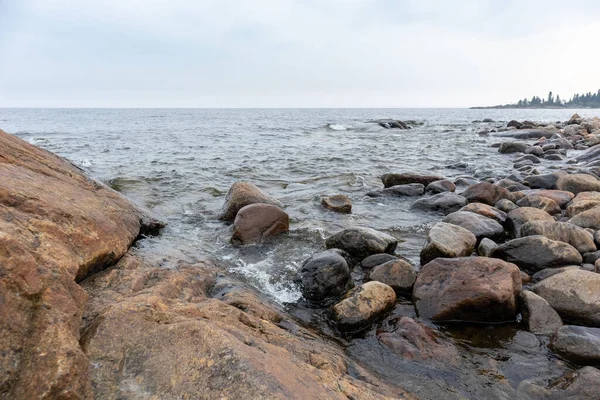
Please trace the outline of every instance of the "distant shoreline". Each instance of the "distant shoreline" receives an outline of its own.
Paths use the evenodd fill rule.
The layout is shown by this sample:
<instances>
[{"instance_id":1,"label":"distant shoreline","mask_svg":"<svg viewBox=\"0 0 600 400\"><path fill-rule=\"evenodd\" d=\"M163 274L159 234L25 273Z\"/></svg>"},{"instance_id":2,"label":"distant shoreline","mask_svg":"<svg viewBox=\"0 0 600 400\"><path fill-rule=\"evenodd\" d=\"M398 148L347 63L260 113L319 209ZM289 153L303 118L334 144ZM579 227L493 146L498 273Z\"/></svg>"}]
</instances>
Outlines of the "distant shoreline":
<instances>
[{"instance_id":1,"label":"distant shoreline","mask_svg":"<svg viewBox=\"0 0 600 400\"><path fill-rule=\"evenodd\" d=\"M571 107L551 106L547 106L525 107L521 107L513 105L498 105L494 106L483 106L469 107L469 109L526 109L524 110L531 109L563 109L567 110L572 109L600 109L600 107Z\"/></svg>"}]
</instances>

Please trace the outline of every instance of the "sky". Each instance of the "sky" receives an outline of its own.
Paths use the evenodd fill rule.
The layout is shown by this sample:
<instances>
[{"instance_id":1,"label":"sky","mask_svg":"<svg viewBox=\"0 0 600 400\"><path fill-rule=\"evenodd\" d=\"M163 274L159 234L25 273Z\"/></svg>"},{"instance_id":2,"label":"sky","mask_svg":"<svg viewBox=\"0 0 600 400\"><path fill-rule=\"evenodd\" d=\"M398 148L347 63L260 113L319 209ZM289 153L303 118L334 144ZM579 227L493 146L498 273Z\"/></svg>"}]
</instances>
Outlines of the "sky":
<instances>
[{"instance_id":1,"label":"sky","mask_svg":"<svg viewBox=\"0 0 600 400\"><path fill-rule=\"evenodd\" d=\"M0 107L406 107L462 107L503 104L534 95L545 97L550 90L566 99L575 93L600 90L600 52L597 45L600 35L600 0L518 0L181 0L0 0Z\"/></svg>"}]
</instances>

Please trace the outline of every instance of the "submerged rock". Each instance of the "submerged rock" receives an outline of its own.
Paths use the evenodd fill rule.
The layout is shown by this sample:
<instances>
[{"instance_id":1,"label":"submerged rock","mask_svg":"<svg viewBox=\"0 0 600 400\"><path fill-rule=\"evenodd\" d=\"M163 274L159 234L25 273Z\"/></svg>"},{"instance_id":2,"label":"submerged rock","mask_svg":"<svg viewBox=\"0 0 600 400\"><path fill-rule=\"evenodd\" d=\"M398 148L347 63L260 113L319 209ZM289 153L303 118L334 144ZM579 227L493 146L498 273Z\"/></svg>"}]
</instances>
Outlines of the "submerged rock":
<instances>
[{"instance_id":1,"label":"submerged rock","mask_svg":"<svg viewBox=\"0 0 600 400\"><path fill-rule=\"evenodd\" d=\"M591 366L587 366L576 371L568 373L561 377L552 379L548 387L547 379L543 379L524 381L519 385L518 392L521 397L525 399L566 400L597 400L598 389L597 385L600 380L600 370Z\"/></svg>"},{"instance_id":2,"label":"submerged rock","mask_svg":"<svg viewBox=\"0 0 600 400\"><path fill-rule=\"evenodd\" d=\"M574 247L569 244L549 239L540 235L529 236L511 240L499 246L492 252L490 256L495 258L499 258L515 264L529 273L534 273L548 267L558 267L582 263L582 256Z\"/></svg>"},{"instance_id":3,"label":"submerged rock","mask_svg":"<svg viewBox=\"0 0 600 400\"><path fill-rule=\"evenodd\" d=\"M366 195L370 197L397 196L420 196L424 194L425 190L425 185L418 183L414 183L408 184L397 185L382 189L380 189L368 192Z\"/></svg>"},{"instance_id":4,"label":"submerged rock","mask_svg":"<svg viewBox=\"0 0 600 400\"><path fill-rule=\"evenodd\" d=\"M419 316L437 321L499 322L513 321L517 313L517 302L516 297L521 290L521 276L517 266L500 260L483 257L468 257L464 258L447 259L438 258L423 266L414 286L413 297Z\"/></svg>"},{"instance_id":5,"label":"submerged rock","mask_svg":"<svg viewBox=\"0 0 600 400\"><path fill-rule=\"evenodd\" d=\"M301 284L302 293L305 298L312 301L319 302L328 298L340 296L353 286L350 270L346 260L339 254L334 251L325 251L315 255L306 261L300 270Z\"/></svg>"},{"instance_id":6,"label":"submerged rock","mask_svg":"<svg viewBox=\"0 0 600 400\"><path fill-rule=\"evenodd\" d=\"M504 239L504 228L499 223L492 219L469 211L459 211L447 215L443 220L443 222L460 226L468 230L474 234L478 241L484 238L489 238L496 241Z\"/></svg>"},{"instance_id":7,"label":"submerged rock","mask_svg":"<svg viewBox=\"0 0 600 400\"><path fill-rule=\"evenodd\" d=\"M230 241L235 244L245 244L260 243L279 234L288 232L289 228L289 218L288 214L278 207L270 204L259 203L246 206L239 210L235 218L233 225L233 233Z\"/></svg>"},{"instance_id":8,"label":"submerged rock","mask_svg":"<svg viewBox=\"0 0 600 400\"><path fill-rule=\"evenodd\" d=\"M333 316L339 328L344 331L353 331L360 330L368 326L377 318L393 308L396 301L396 294L392 287L383 283L375 281L370 281L359 286L349 292L342 301L336 304L333 308Z\"/></svg>"},{"instance_id":9,"label":"submerged rock","mask_svg":"<svg viewBox=\"0 0 600 400\"><path fill-rule=\"evenodd\" d=\"M412 204L411 208L416 209L435 211L439 211L444 213L448 213L456 211L466 205L467 201L464 197L453 193L440 193L426 198L420 199L416 201Z\"/></svg>"},{"instance_id":10,"label":"submerged rock","mask_svg":"<svg viewBox=\"0 0 600 400\"><path fill-rule=\"evenodd\" d=\"M233 221L235 218L239 210L248 205L259 203L270 204L278 207L282 207L280 202L263 191L253 184L248 182L235 182L228 191L219 219L227 221Z\"/></svg>"},{"instance_id":11,"label":"submerged rock","mask_svg":"<svg viewBox=\"0 0 600 400\"><path fill-rule=\"evenodd\" d=\"M558 330L552 339L551 344L552 349L566 359L580 365L600 365L600 328L593 328L569 325L565 325Z\"/></svg>"},{"instance_id":12,"label":"submerged rock","mask_svg":"<svg viewBox=\"0 0 600 400\"><path fill-rule=\"evenodd\" d=\"M520 231L520 236L523 237L537 235L541 235L549 239L562 242L567 243L576 248L581 254L596 251L593 235L584 229L569 223L545 221L530 221L521 226Z\"/></svg>"},{"instance_id":13,"label":"submerged rock","mask_svg":"<svg viewBox=\"0 0 600 400\"><path fill-rule=\"evenodd\" d=\"M556 311L552 308L548 302L541 297L530 291L521 291L519 298L519 304L523 318L523 322L526 326L528 331L537 334L549 335L553 334L563 325L562 320Z\"/></svg>"},{"instance_id":14,"label":"submerged rock","mask_svg":"<svg viewBox=\"0 0 600 400\"><path fill-rule=\"evenodd\" d=\"M579 269L571 269L547 278L541 281L533 287L533 291L545 299L561 316L563 320L593 326L600 327L600 274Z\"/></svg>"},{"instance_id":15,"label":"submerged rock","mask_svg":"<svg viewBox=\"0 0 600 400\"><path fill-rule=\"evenodd\" d=\"M447 258L452 258L469 256L474 250L477 240L474 234L469 230L457 225L448 223L440 222L433 226L427 234L427 241L420 254L421 265L423 265L438 257Z\"/></svg>"},{"instance_id":16,"label":"submerged rock","mask_svg":"<svg viewBox=\"0 0 600 400\"><path fill-rule=\"evenodd\" d=\"M347 252L352 256L361 259L373 254L384 253L388 253L393 254L398 243L397 239L383 232L378 231L374 229L361 227L344 230L327 238L325 245L328 249L335 248L341 249Z\"/></svg>"},{"instance_id":17,"label":"submerged rock","mask_svg":"<svg viewBox=\"0 0 600 400\"><path fill-rule=\"evenodd\" d=\"M390 286L398 293L410 293L416 279L417 273L413 266L401 259L396 259L376 266L370 271L369 278L370 280L384 283Z\"/></svg>"},{"instance_id":18,"label":"submerged rock","mask_svg":"<svg viewBox=\"0 0 600 400\"><path fill-rule=\"evenodd\" d=\"M324 197L322 200L322 205L326 208L330 210L342 213L346 213L348 214L352 212L352 204L350 199L345 195L334 195L332 196Z\"/></svg>"},{"instance_id":19,"label":"submerged rock","mask_svg":"<svg viewBox=\"0 0 600 400\"><path fill-rule=\"evenodd\" d=\"M381 179L386 189L393 186L400 185L416 183L426 186L435 181L444 180L444 177L432 175L426 175L414 173L390 173L382 175Z\"/></svg>"},{"instance_id":20,"label":"submerged rock","mask_svg":"<svg viewBox=\"0 0 600 400\"><path fill-rule=\"evenodd\" d=\"M502 199L506 199L513 202L517 200L512 193L505 188L486 182L482 182L470 186L462 195L466 198L469 203L473 203L475 202L487 204L492 206Z\"/></svg>"}]
</instances>

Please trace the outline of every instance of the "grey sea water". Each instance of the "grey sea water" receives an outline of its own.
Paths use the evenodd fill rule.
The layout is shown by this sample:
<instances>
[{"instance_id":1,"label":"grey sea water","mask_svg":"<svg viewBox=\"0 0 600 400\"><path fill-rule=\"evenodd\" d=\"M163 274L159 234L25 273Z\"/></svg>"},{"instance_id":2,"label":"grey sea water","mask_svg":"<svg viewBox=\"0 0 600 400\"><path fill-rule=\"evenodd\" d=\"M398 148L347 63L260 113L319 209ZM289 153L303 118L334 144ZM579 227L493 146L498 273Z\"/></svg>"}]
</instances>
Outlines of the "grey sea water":
<instances>
[{"instance_id":1,"label":"grey sea water","mask_svg":"<svg viewBox=\"0 0 600 400\"><path fill-rule=\"evenodd\" d=\"M194 260L207 257L222 261L230 270L280 302L294 302L301 294L292 280L302 262L311 255L323 249L325 237L341 229L356 225L376 228L394 235L401 241L396 252L417 263L427 226L440 219L439 215L410 210L413 198L369 198L364 195L369 191L382 187L380 177L383 173L409 171L440 174L450 178L469 176L480 178L505 176L511 173L511 156L498 154L490 145L500 139L476 134L481 130L504 126L508 120L565 121L576 111L583 116L594 116L593 110L479 110L457 109L0 109L0 128L68 159L168 222L168 226L160 236L142 240L136 246L137 253L171 268L178 259ZM291 217L291 233L267 245L236 248L229 243L231 227L216 219L228 188L238 179L252 182L280 200ZM324 195L347 194L353 201L353 214L342 215L324 210L319 203ZM388 130L366 121L378 118L416 120L424 124L409 130ZM481 123L484 117L496 122Z\"/></svg>"}]
</instances>

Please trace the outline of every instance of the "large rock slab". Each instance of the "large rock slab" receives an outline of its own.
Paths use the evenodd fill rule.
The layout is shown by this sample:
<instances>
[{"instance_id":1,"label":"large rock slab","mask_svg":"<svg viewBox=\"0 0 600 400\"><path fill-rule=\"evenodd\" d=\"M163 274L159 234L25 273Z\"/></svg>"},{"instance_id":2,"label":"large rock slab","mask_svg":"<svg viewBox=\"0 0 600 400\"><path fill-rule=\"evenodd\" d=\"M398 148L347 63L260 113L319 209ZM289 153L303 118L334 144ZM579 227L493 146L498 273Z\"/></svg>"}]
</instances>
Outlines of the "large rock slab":
<instances>
[{"instance_id":1,"label":"large rock slab","mask_svg":"<svg viewBox=\"0 0 600 400\"><path fill-rule=\"evenodd\" d=\"M468 257L464 258L447 259L438 258L423 266L413 288L413 299L421 317L439 321L501 322L514 320L517 313L517 297L521 289L521 275L517 266L500 260L483 257Z\"/></svg>"},{"instance_id":2,"label":"large rock slab","mask_svg":"<svg viewBox=\"0 0 600 400\"><path fill-rule=\"evenodd\" d=\"M561 190L568 191L576 195L581 192L596 191L600 191L600 181L595 177L591 175L585 174L571 174L562 176L557 180L556 185L556 189Z\"/></svg>"},{"instance_id":3,"label":"large rock slab","mask_svg":"<svg viewBox=\"0 0 600 400\"><path fill-rule=\"evenodd\" d=\"M600 328L594 328L566 325L559 329L553 337L551 343L552 349L566 359L580 365L600 365Z\"/></svg>"},{"instance_id":4,"label":"large rock slab","mask_svg":"<svg viewBox=\"0 0 600 400\"><path fill-rule=\"evenodd\" d=\"M579 155L575 158L573 160L578 163L581 162L589 162L594 161L598 159L600 159L600 144L591 147Z\"/></svg>"},{"instance_id":5,"label":"large rock slab","mask_svg":"<svg viewBox=\"0 0 600 400\"><path fill-rule=\"evenodd\" d=\"M374 229L361 227L347 229L333 235L326 239L326 246L328 249L333 248L344 250L354 257L362 259L370 255L381 253L386 253L393 254L396 248L398 243L397 239L383 232L378 231Z\"/></svg>"},{"instance_id":6,"label":"large rock slab","mask_svg":"<svg viewBox=\"0 0 600 400\"><path fill-rule=\"evenodd\" d=\"M522 269L529 273L535 273L545 268L565 266L575 264L581 264L582 260L581 254L572 246L566 243L552 240L540 235L519 238L511 240L499 246L493 250L490 256L495 258L499 258L518 265Z\"/></svg>"},{"instance_id":7,"label":"large rock slab","mask_svg":"<svg viewBox=\"0 0 600 400\"><path fill-rule=\"evenodd\" d=\"M548 384L547 379L541 378L525 381L520 384L518 390L519 395L524 399L564 400L598 400L598 383L600 380L600 370L591 366L587 366L578 370L566 374L560 377L553 379Z\"/></svg>"},{"instance_id":8,"label":"large rock slab","mask_svg":"<svg viewBox=\"0 0 600 400\"><path fill-rule=\"evenodd\" d=\"M427 234L426 243L420 254L421 265L423 265L438 257L447 258L453 258L469 256L474 251L477 240L476 236L469 230L457 225L441 222L433 226Z\"/></svg>"},{"instance_id":9,"label":"large rock slab","mask_svg":"<svg viewBox=\"0 0 600 400\"><path fill-rule=\"evenodd\" d=\"M445 213L455 212L467 204L467 200L462 196L454 193L447 192L433 195L429 197L417 200L412 204L411 208L432 211L437 211Z\"/></svg>"},{"instance_id":10,"label":"large rock slab","mask_svg":"<svg viewBox=\"0 0 600 400\"><path fill-rule=\"evenodd\" d=\"M556 311L550 306L548 302L541 297L530 291L521 291L519 298L519 304L523 318L523 322L526 326L528 331L537 334L549 335L553 334L563 325L562 320Z\"/></svg>"},{"instance_id":11,"label":"large rock slab","mask_svg":"<svg viewBox=\"0 0 600 400\"><path fill-rule=\"evenodd\" d=\"M487 204L493 206L501 199L506 199L515 202L516 200L515 196L509 191L507 189L500 186L485 182L481 182L470 186L470 187L461 194L466 198L469 203L474 203L474 202Z\"/></svg>"},{"instance_id":12,"label":"large rock slab","mask_svg":"<svg viewBox=\"0 0 600 400\"><path fill-rule=\"evenodd\" d=\"M460 226L468 230L474 234L478 241L484 238L489 238L495 241L503 239L504 235L504 228L499 223L492 219L479 214L467 211L457 211L446 216L443 220L443 222Z\"/></svg>"},{"instance_id":13,"label":"large rock slab","mask_svg":"<svg viewBox=\"0 0 600 400\"><path fill-rule=\"evenodd\" d=\"M227 221L233 222L239 210L246 206L259 203L270 204L278 207L282 207L281 203L276 199L266 193L252 183L239 181L241 182L235 182L230 188L226 196L219 219Z\"/></svg>"},{"instance_id":14,"label":"large rock slab","mask_svg":"<svg viewBox=\"0 0 600 400\"><path fill-rule=\"evenodd\" d=\"M571 269L549 277L541 281L533 287L533 291L545 299L561 316L566 321L592 326L600 327L600 274L579 269Z\"/></svg>"},{"instance_id":15,"label":"large rock slab","mask_svg":"<svg viewBox=\"0 0 600 400\"><path fill-rule=\"evenodd\" d=\"M520 236L523 237L537 235L541 235L549 239L562 242L567 243L574 247L581 253L596 252L596 246L593 235L584 229L569 223L550 221L530 221L521 226L520 231Z\"/></svg>"},{"instance_id":16,"label":"large rock slab","mask_svg":"<svg viewBox=\"0 0 600 400\"><path fill-rule=\"evenodd\" d=\"M530 221L543 221L554 222L555 220L551 215L544 211L533 207L522 207L509 212L507 216L506 225L507 229L514 238L520 236L520 232L521 226Z\"/></svg>"},{"instance_id":17,"label":"large rock slab","mask_svg":"<svg viewBox=\"0 0 600 400\"><path fill-rule=\"evenodd\" d=\"M386 189L393 186L417 183L426 186L433 182L445 179L441 176L413 173L390 173L382 175L381 179Z\"/></svg>"},{"instance_id":18,"label":"large rock slab","mask_svg":"<svg viewBox=\"0 0 600 400\"><path fill-rule=\"evenodd\" d=\"M60 157L35 147L18 138L0 130L0 347L0 397L10 399L65 398L91 398L90 363L79 344L79 323L88 297L77 282L117 262L139 235L155 231L163 225L150 217L115 191L88 177L79 169Z\"/></svg>"},{"instance_id":19,"label":"large rock slab","mask_svg":"<svg viewBox=\"0 0 600 400\"><path fill-rule=\"evenodd\" d=\"M349 267L345 258L335 251L325 251L315 255L306 261L300 269L301 285L301 290L304 297L309 300L319 302L328 298L340 296L353 286L352 280Z\"/></svg>"},{"instance_id":20,"label":"large rock slab","mask_svg":"<svg viewBox=\"0 0 600 400\"><path fill-rule=\"evenodd\" d=\"M247 244L260 243L270 238L289 231L289 217L287 213L280 208L270 204L259 203L246 206L239 210L234 221L231 242L235 244Z\"/></svg>"},{"instance_id":21,"label":"large rock slab","mask_svg":"<svg viewBox=\"0 0 600 400\"><path fill-rule=\"evenodd\" d=\"M396 294L392 287L377 281L370 281L359 286L349 292L344 299L333 307L333 316L340 329L346 331L353 331L362 329L366 327L378 317L393 308L396 301Z\"/></svg>"}]
</instances>

